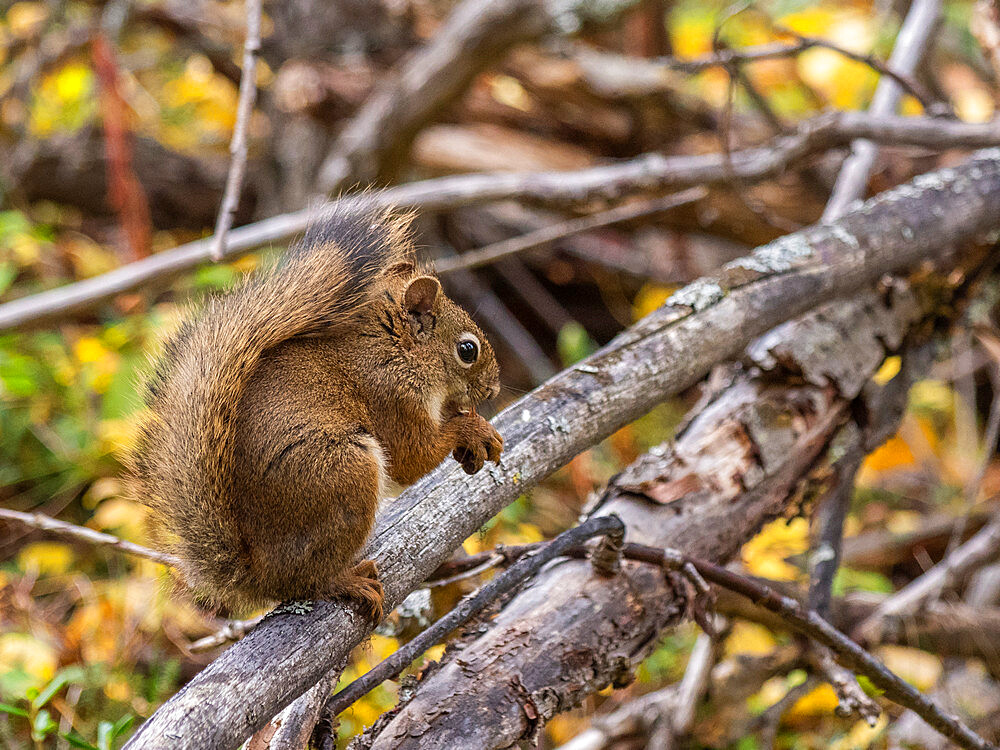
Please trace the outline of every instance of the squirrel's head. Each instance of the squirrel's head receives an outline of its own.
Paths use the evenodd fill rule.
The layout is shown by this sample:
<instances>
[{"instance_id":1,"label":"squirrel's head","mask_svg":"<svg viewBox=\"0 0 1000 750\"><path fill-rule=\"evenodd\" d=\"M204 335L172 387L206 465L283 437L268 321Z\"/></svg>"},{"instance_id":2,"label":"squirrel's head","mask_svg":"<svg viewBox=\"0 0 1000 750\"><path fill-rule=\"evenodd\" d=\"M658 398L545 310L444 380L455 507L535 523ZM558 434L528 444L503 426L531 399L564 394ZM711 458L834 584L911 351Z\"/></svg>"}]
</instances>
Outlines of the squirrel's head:
<instances>
[{"instance_id":1,"label":"squirrel's head","mask_svg":"<svg viewBox=\"0 0 1000 750\"><path fill-rule=\"evenodd\" d=\"M446 390L443 405L446 415L472 410L479 402L495 397L500 391L499 369L494 352L481 329L474 323L468 313L445 295L437 278L430 275L416 274L409 263L407 269L402 268L390 296L400 305L399 314L404 321L413 355L433 366Z\"/></svg>"}]
</instances>

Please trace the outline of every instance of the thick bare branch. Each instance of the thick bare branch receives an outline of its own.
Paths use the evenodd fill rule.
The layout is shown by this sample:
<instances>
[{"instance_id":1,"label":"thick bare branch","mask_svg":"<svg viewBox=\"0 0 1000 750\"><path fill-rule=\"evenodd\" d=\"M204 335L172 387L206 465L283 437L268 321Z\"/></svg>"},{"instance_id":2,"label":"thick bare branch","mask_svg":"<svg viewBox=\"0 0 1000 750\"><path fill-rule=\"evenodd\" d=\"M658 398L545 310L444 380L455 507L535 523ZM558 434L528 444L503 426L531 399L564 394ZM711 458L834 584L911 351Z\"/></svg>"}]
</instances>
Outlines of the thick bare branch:
<instances>
[{"instance_id":1,"label":"thick bare branch","mask_svg":"<svg viewBox=\"0 0 1000 750\"><path fill-rule=\"evenodd\" d=\"M877 370L887 346L895 348L920 317L912 296L903 289L887 304L870 292L854 304L830 305L802 320L799 340L765 339L750 356L766 372L761 376L739 375L695 415L670 446L660 446L615 478L598 503L598 513L615 513L626 522L630 541L676 548L703 559L725 561L768 519L784 512L792 489L837 432L851 400L861 392L865 379ZM512 600L482 633L424 679L412 700L369 738L371 748L450 747L462 736L472 747L504 747L532 736L542 722L623 675L652 648L661 629L679 621L686 611L684 598L667 579L643 567L626 566L627 576L606 586L591 580L584 568L570 562L550 570ZM878 414L877 401L890 398L901 413L906 391L893 380L885 389L868 392L867 404ZM778 374L788 368L802 368L784 383Z\"/></svg>"},{"instance_id":2,"label":"thick bare branch","mask_svg":"<svg viewBox=\"0 0 1000 750\"><path fill-rule=\"evenodd\" d=\"M380 516L365 554L376 560L382 573L387 607L395 606L490 516L570 458L702 377L715 362L737 355L755 336L833 296L853 293L889 272L899 271L943 248L997 226L1000 209L1000 155L988 150L959 167L932 173L880 196L834 224L814 227L764 246L752 256L727 265L718 277L700 280L678 292L665 304L592 356L559 375L503 412L495 421L507 445L502 463L469 478L450 465L440 467L408 490ZM178 737L197 737L204 748L222 748L238 744L333 667L369 631L365 618L342 604L315 601L310 612L274 614L192 680L143 725L129 743L132 748L173 747ZM726 535L740 531L725 520L740 510L729 502L723 516L684 518L688 527L702 520ZM822 445L821 425L837 419L827 406L803 437L807 445L794 456L805 457L813 439ZM664 618L678 614L667 600L655 608ZM757 511L765 515L778 509L761 497Z\"/></svg>"}]
</instances>

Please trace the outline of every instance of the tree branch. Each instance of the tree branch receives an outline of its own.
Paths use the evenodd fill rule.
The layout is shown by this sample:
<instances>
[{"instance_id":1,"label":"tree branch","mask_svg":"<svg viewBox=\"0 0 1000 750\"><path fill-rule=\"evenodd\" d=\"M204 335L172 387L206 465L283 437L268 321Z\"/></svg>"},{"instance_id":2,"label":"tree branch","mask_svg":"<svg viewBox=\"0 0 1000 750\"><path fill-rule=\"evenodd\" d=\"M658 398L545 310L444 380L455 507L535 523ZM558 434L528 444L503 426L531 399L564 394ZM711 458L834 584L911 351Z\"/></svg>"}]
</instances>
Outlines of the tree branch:
<instances>
[{"instance_id":1,"label":"tree branch","mask_svg":"<svg viewBox=\"0 0 1000 750\"><path fill-rule=\"evenodd\" d=\"M380 565L388 608L396 605L463 541L497 511L570 458L702 377L715 362L737 355L756 335L830 297L851 293L890 272L901 270L945 247L996 227L1000 211L1000 163L997 152L983 152L959 167L929 174L876 198L835 224L814 227L764 246L752 256L727 265L719 276L694 282L597 353L560 374L507 409L495 420L507 446L501 464L468 478L452 465L443 465L408 490L380 516L365 553ZM179 737L197 737L204 748L222 748L238 744L333 667L369 631L366 618L342 603L316 602L307 614L274 614L199 674L154 714L129 741L132 748L171 747Z\"/></svg>"},{"instance_id":2,"label":"tree branch","mask_svg":"<svg viewBox=\"0 0 1000 750\"><path fill-rule=\"evenodd\" d=\"M941 8L941 0L914 0L901 28L889 61L889 67L908 76L913 74L924 54L932 31L937 24ZM850 155L841 168L831 196L823 215L823 221L830 221L840 217L852 202L864 196L869 176L879 148L867 139L860 139L852 143ZM896 80L883 78L879 83L868 111L875 116L892 115L896 110L903 91Z\"/></svg>"},{"instance_id":3,"label":"tree branch","mask_svg":"<svg viewBox=\"0 0 1000 750\"><path fill-rule=\"evenodd\" d=\"M112 549L127 554L147 559L168 566L175 566L178 561L174 556L141 546L95 530L61 521L39 513L27 513L8 509L0 508L0 518L12 522L31 528L39 530L65 540L81 541L93 546Z\"/></svg>"},{"instance_id":4,"label":"tree branch","mask_svg":"<svg viewBox=\"0 0 1000 750\"><path fill-rule=\"evenodd\" d=\"M918 118L878 117L856 112L842 112L806 121L791 135L780 136L768 144L731 153L732 171L727 170L722 155L664 156L655 152L613 164L573 171L555 172L473 174L415 182L360 196L339 199L347 202L370 201L382 206L438 211L487 202L514 199L560 205L579 204L595 200L616 201L635 193L679 190L702 184L726 184L735 175L745 181L763 180L779 173L810 154L850 142L858 136L884 143L917 145L932 149L969 148L1000 144L1000 122L975 124ZM98 276L0 305L0 333L24 326L39 326L88 311L117 296L153 283L161 283L208 260L212 239L206 237ZM231 258L268 244L284 241L303 231L318 212L309 209L278 216L231 230L224 257Z\"/></svg>"},{"instance_id":5,"label":"tree branch","mask_svg":"<svg viewBox=\"0 0 1000 750\"><path fill-rule=\"evenodd\" d=\"M231 227L240 199L247 161L249 145L247 135L257 93L256 72L257 55L260 49L260 30L262 7L262 0L246 0L246 32L243 57L243 65L238 96L237 117L230 147L231 160L222 201L209 254L212 260L219 261L224 257L227 233Z\"/></svg>"}]
</instances>

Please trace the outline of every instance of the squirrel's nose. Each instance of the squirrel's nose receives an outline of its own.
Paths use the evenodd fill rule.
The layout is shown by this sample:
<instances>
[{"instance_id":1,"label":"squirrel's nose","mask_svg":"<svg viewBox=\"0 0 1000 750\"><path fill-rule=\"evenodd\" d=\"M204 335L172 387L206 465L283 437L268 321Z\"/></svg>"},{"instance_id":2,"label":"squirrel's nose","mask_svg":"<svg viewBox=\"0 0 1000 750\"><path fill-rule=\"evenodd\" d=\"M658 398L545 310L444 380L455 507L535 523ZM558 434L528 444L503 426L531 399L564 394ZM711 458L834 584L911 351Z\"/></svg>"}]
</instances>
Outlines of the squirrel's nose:
<instances>
[{"instance_id":1,"label":"squirrel's nose","mask_svg":"<svg viewBox=\"0 0 1000 750\"><path fill-rule=\"evenodd\" d=\"M491 388L489 394L486 398L491 399L496 398L500 393L501 387L499 383L495 383Z\"/></svg>"}]
</instances>

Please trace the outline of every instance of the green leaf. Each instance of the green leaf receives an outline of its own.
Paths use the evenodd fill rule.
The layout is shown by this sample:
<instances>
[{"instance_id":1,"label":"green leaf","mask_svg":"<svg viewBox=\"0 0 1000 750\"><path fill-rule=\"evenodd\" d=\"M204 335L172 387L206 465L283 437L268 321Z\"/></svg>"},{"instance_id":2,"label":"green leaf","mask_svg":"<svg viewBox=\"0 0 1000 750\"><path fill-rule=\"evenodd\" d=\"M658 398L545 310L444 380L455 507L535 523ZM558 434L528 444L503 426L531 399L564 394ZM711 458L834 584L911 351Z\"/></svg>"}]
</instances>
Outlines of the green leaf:
<instances>
[{"instance_id":1,"label":"green leaf","mask_svg":"<svg viewBox=\"0 0 1000 750\"><path fill-rule=\"evenodd\" d=\"M557 339L557 349L565 367L567 367L584 358L596 349L596 345L582 325L574 321L563 326L559 332Z\"/></svg>"},{"instance_id":2,"label":"green leaf","mask_svg":"<svg viewBox=\"0 0 1000 750\"><path fill-rule=\"evenodd\" d=\"M32 739L37 742L41 742L59 726L52 719L48 710L43 709L35 717L32 729Z\"/></svg>"},{"instance_id":3,"label":"green leaf","mask_svg":"<svg viewBox=\"0 0 1000 750\"><path fill-rule=\"evenodd\" d=\"M0 712L27 718L29 717L29 712L25 710L9 704L4 703L0 703Z\"/></svg>"},{"instance_id":4,"label":"green leaf","mask_svg":"<svg viewBox=\"0 0 1000 750\"><path fill-rule=\"evenodd\" d=\"M113 750L113 744L114 736L113 732L114 726L110 721L101 721L98 726L97 735L97 743L99 750Z\"/></svg>"},{"instance_id":5,"label":"green leaf","mask_svg":"<svg viewBox=\"0 0 1000 750\"><path fill-rule=\"evenodd\" d=\"M70 732L66 733L60 733L59 736L66 740L71 745L77 748L81 748L84 750L101 750L97 746L90 743L74 732Z\"/></svg>"},{"instance_id":6,"label":"green leaf","mask_svg":"<svg viewBox=\"0 0 1000 750\"><path fill-rule=\"evenodd\" d=\"M36 711L44 706L69 682L78 680L83 677L83 671L78 667L68 667L59 671L53 678L32 701L32 706Z\"/></svg>"},{"instance_id":7,"label":"green leaf","mask_svg":"<svg viewBox=\"0 0 1000 750\"><path fill-rule=\"evenodd\" d=\"M0 263L0 295L7 291L7 290L16 278L18 274L18 268L12 263L8 261Z\"/></svg>"},{"instance_id":8,"label":"green leaf","mask_svg":"<svg viewBox=\"0 0 1000 750\"><path fill-rule=\"evenodd\" d=\"M120 736L130 728L136 717L132 714L124 714L114 725L112 729L112 733L114 737Z\"/></svg>"}]
</instances>

